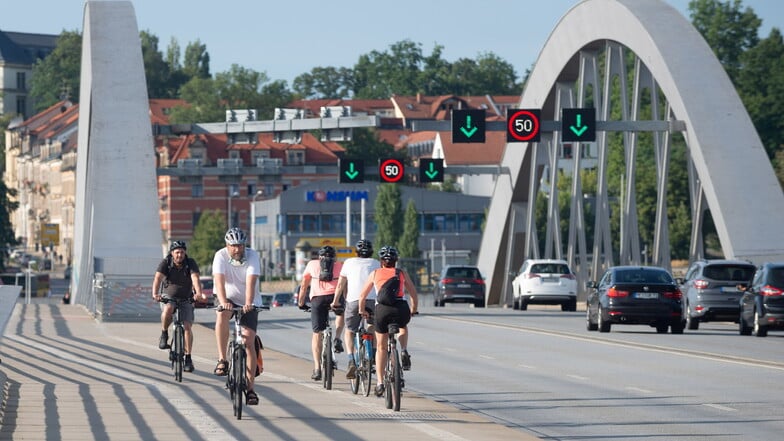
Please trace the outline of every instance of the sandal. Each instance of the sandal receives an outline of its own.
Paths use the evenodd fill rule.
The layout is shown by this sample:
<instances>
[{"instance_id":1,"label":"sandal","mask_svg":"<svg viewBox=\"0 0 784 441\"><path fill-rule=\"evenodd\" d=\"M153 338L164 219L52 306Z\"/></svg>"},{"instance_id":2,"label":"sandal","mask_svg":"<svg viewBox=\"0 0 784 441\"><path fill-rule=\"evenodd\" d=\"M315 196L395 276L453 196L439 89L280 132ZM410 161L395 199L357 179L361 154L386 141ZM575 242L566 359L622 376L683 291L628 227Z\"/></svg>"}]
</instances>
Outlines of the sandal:
<instances>
[{"instance_id":1,"label":"sandal","mask_svg":"<svg viewBox=\"0 0 784 441\"><path fill-rule=\"evenodd\" d=\"M218 361L216 366L214 370L214 374L217 376L226 376L228 373L228 361L222 359Z\"/></svg>"},{"instance_id":2,"label":"sandal","mask_svg":"<svg viewBox=\"0 0 784 441\"><path fill-rule=\"evenodd\" d=\"M250 390L246 392L246 404L249 405L258 405L259 401L259 397L258 396L255 392L254 390Z\"/></svg>"}]
</instances>

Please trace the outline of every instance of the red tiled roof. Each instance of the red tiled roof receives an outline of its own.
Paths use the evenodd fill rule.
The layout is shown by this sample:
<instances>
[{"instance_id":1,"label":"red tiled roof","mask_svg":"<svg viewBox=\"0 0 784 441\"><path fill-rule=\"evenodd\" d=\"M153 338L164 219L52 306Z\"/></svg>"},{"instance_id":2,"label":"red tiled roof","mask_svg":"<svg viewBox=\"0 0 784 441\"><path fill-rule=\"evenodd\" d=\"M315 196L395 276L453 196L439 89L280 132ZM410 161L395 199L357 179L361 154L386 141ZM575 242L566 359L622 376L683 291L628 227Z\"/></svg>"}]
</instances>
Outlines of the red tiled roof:
<instances>
[{"instance_id":1,"label":"red tiled roof","mask_svg":"<svg viewBox=\"0 0 784 441\"><path fill-rule=\"evenodd\" d=\"M468 143L451 143L451 132L439 132L440 138L444 151L444 158L446 165L496 165L501 163L506 143L506 133L499 131L486 131L486 142L482 144Z\"/></svg>"}]
</instances>

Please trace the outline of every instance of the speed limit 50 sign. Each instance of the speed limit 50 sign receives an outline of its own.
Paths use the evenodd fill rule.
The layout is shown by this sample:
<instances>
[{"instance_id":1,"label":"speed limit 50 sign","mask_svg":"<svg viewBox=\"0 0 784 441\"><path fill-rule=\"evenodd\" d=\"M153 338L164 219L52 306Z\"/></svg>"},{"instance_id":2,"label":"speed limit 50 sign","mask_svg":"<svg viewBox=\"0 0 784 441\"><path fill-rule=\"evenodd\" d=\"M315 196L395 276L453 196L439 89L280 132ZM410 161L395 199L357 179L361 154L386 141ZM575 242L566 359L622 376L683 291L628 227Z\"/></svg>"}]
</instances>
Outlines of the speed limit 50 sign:
<instances>
[{"instance_id":1,"label":"speed limit 50 sign","mask_svg":"<svg viewBox=\"0 0 784 441\"><path fill-rule=\"evenodd\" d=\"M540 142L540 117L541 109L507 109L507 142Z\"/></svg>"},{"instance_id":2,"label":"speed limit 50 sign","mask_svg":"<svg viewBox=\"0 0 784 441\"><path fill-rule=\"evenodd\" d=\"M385 158L380 160L379 173L382 182L395 183L401 180L405 174L405 169L403 163L399 159L393 158Z\"/></svg>"}]
</instances>

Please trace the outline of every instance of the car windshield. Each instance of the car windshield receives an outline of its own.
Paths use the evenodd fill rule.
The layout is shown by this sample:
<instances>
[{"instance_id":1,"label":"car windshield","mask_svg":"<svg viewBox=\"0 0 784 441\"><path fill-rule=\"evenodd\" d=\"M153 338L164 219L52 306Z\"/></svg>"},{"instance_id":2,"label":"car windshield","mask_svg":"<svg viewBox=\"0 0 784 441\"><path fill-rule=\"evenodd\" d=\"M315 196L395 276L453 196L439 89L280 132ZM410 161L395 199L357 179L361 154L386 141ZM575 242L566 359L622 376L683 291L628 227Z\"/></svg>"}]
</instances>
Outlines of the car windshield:
<instances>
[{"instance_id":1,"label":"car windshield","mask_svg":"<svg viewBox=\"0 0 784 441\"><path fill-rule=\"evenodd\" d=\"M568 266L564 264L554 263L543 263L541 264L534 264L532 267L530 272L539 274L543 273L548 274L570 274Z\"/></svg>"},{"instance_id":2,"label":"car windshield","mask_svg":"<svg viewBox=\"0 0 784 441\"><path fill-rule=\"evenodd\" d=\"M449 268L446 273L446 277L461 278L469 278L478 279L482 277L480 277L478 269L474 268Z\"/></svg>"},{"instance_id":3,"label":"car windshield","mask_svg":"<svg viewBox=\"0 0 784 441\"><path fill-rule=\"evenodd\" d=\"M668 272L642 269L629 269L627 270L619 270L616 274L616 283L671 283L674 281Z\"/></svg>"},{"instance_id":4,"label":"car windshield","mask_svg":"<svg viewBox=\"0 0 784 441\"><path fill-rule=\"evenodd\" d=\"M711 265L705 267L704 272L705 277L715 280L721 280L741 282L748 281L752 278L754 270L754 266L724 265Z\"/></svg>"},{"instance_id":5,"label":"car windshield","mask_svg":"<svg viewBox=\"0 0 784 441\"><path fill-rule=\"evenodd\" d=\"M280 303L282 304L286 304L290 303L292 298L292 294L290 293L279 293L275 294L275 300Z\"/></svg>"},{"instance_id":6,"label":"car windshield","mask_svg":"<svg viewBox=\"0 0 784 441\"><path fill-rule=\"evenodd\" d=\"M204 280L201 280L203 290L204 289L213 289L214 282L213 279L203 279Z\"/></svg>"}]
</instances>

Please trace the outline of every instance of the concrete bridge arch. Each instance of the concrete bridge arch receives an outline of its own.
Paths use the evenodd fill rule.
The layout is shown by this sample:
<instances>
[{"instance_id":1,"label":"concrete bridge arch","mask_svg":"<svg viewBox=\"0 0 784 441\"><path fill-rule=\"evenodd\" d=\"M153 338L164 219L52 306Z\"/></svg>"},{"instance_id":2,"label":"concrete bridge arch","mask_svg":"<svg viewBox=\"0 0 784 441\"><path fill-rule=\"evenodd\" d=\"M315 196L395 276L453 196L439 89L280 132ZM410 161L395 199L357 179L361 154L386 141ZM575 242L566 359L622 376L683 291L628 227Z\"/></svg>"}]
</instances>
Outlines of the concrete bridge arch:
<instances>
[{"instance_id":1,"label":"concrete bridge arch","mask_svg":"<svg viewBox=\"0 0 784 441\"><path fill-rule=\"evenodd\" d=\"M652 135L657 160L658 200L651 263L669 267L669 241L665 200L670 146L673 135L683 137L687 146L692 218L691 258L702 256L701 224L706 209L710 209L725 257L755 261L784 260L784 232L779 219L784 210L784 195L757 133L728 76L701 35L678 11L660 0L585 0L568 10L546 41L521 97L520 108L541 108L543 119L558 120L562 108L583 106L587 98L595 104L598 121L611 121L610 109L619 104L623 110L617 126L623 135L628 181L623 185L627 191L622 206L620 262L614 262L609 226L607 182L607 132L598 131L596 145L577 145L573 153L573 170L579 170L584 148L595 148L598 174L594 243L591 250L586 249L581 183L576 177L572 185L569 237L563 240L559 234L557 204L550 206L545 250L539 250L533 220L533 205L543 169L551 169L550 200L556 200L555 173L559 166L559 132L543 134L540 143L508 143L502 163L511 173L499 177L493 194L478 261L479 268L488 276L488 304L510 303L511 271L516 270L525 258L546 257L567 258L571 263L584 262L578 275L581 283L615 263L641 263L634 180L636 150L638 146L637 130L628 129L644 112L667 128ZM610 93L619 81L621 94ZM634 61L630 70L628 60L631 55Z\"/></svg>"}]
</instances>

